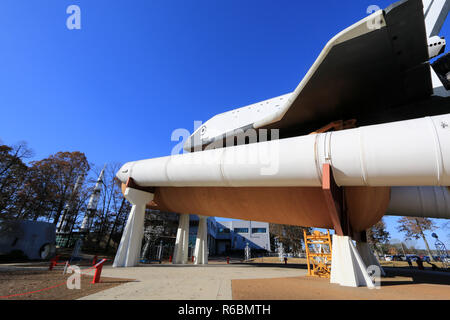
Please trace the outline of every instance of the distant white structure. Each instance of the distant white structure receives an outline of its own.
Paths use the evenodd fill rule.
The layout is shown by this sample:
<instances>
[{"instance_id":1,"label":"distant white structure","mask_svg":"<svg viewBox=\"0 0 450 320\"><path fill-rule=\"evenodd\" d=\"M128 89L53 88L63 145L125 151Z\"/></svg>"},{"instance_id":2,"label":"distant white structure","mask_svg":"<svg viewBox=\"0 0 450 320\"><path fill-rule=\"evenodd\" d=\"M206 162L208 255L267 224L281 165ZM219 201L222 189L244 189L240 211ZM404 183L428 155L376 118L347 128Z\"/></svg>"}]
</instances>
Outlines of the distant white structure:
<instances>
[{"instance_id":1,"label":"distant white structure","mask_svg":"<svg viewBox=\"0 0 450 320\"><path fill-rule=\"evenodd\" d=\"M278 241L278 247L277 249L280 262L283 262L285 254L284 251L283 243Z\"/></svg>"},{"instance_id":2,"label":"distant white structure","mask_svg":"<svg viewBox=\"0 0 450 320\"><path fill-rule=\"evenodd\" d=\"M87 208L87 211L84 217L81 227L81 232L85 232L89 230L91 226L92 220L97 210L97 207L100 196L102 186L103 182L104 173L106 165L105 165L103 169L101 171L98 178L92 194L89 200Z\"/></svg>"},{"instance_id":3,"label":"distant white structure","mask_svg":"<svg viewBox=\"0 0 450 320\"><path fill-rule=\"evenodd\" d=\"M246 246L244 250L245 252L245 261L247 261L251 259L251 248L250 248L248 243L246 243Z\"/></svg>"}]
</instances>

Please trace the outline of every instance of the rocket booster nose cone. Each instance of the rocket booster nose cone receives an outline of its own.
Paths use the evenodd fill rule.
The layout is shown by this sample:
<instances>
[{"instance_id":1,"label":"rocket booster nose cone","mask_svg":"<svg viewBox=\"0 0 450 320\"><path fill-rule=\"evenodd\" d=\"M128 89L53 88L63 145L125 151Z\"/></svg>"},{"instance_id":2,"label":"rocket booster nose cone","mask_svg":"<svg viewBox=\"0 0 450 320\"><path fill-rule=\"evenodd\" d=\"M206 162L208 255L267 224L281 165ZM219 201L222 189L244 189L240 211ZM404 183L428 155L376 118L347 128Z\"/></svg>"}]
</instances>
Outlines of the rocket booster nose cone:
<instances>
[{"instance_id":1,"label":"rocket booster nose cone","mask_svg":"<svg viewBox=\"0 0 450 320\"><path fill-rule=\"evenodd\" d=\"M122 183L126 183L129 177L130 179L131 175L131 170L134 162L129 162L125 164L124 164L116 174L116 176Z\"/></svg>"}]
</instances>

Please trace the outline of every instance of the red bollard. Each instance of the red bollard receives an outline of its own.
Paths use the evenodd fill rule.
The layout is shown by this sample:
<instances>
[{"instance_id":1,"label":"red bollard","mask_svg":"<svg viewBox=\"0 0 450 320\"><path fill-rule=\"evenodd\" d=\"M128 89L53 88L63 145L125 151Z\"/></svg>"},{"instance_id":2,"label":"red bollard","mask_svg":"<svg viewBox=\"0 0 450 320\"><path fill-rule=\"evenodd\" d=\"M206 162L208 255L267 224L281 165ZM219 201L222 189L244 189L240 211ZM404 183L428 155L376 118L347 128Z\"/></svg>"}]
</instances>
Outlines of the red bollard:
<instances>
[{"instance_id":1,"label":"red bollard","mask_svg":"<svg viewBox=\"0 0 450 320\"><path fill-rule=\"evenodd\" d=\"M194 254L192 257L192 262L194 262Z\"/></svg>"},{"instance_id":2,"label":"red bollard","mask_svg":"<svg viewBox=\"0 0 450 320\"><path fill-rule=\"evenodd\" d=\"M97 261L98 256L96 254L93 259L92 265L94 265L98 262Z\"/></svg>"},{"instance_id":3,"label":"red bollard","mask_svg":"<svg viewBox=\"0 0 450 320\"><path fill-rule=\"evenodd\" d=\"M49 271L52 271L55 265L56 267L57 263L59 257L58 255L56 256L50 260Z\"/></svg>"},{"instance_id":4,"label":"red bollard","mask_svg":"<svg viewBox=\"0 0 450 320\"><path fill-rule=\"evenodd\" d=\"M93 280L92 281L93 284L98 283L100 282L100 278L102 270L102 268L105 261L106 263L106 259L102 259L100 262L95 265L96 270L94 276Z\"/></svg>"},{"instance_id":5,"label":"red bollard","mask_svg":"<svg viewBox=\"0 0 450 320\"><path fill-rule=\"evenodd\" d=\"M169 256L169 261L171 264L172 260L172 256Z\"/></svg>"},{"instance_id":6,"label":"red bollard","mask_svg":"<svg viewBox=\"0 0 450 320\"><path fill-rule=\"evenodd\" d=\"M229 261L230 259L231 258L227 257L227 264L229 264Z\"/></svg>"}]
</instances>

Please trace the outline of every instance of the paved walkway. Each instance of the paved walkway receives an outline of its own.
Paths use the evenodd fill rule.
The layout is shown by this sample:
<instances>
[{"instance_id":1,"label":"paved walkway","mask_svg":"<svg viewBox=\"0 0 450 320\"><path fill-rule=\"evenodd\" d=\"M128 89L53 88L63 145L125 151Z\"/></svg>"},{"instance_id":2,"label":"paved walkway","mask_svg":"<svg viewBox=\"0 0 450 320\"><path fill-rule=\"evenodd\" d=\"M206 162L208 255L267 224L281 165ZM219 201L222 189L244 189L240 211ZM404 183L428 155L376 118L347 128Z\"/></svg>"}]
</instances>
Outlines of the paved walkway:
<instances>
[{"instance_id":1,"label":"paved walkway","mask_svg":"<svg viewBox=\"0 0 450 320\"><path fill-rule=\"evenodd\" d=\"M379 289L369 289L365 287L354 288L341 286L337 284L331 284L328 279L309 277L258 279L251 279L233 280L232 284L233 294L233 298L239 300L276 300L280 299L287 300L378 300L450 300L450 273L444 272L421 271L416 269L398 268L385 268L388 277L382 277Z\"/></svg>"},{"instance_id":2,"label":"paved walkway","mask_svg":"<svg viewBox=\"0 0 450 320\"><path fill-rule=\"evenodd\" d=\"M148 265L130 268L113 268L107 265L103 269L102 276L132 279L136 281L123 284L117 287L105 290L82 298L84 300L109 300L113 299L162 300L228 300L232 299L231 279L262 279L286 277L298 277L306 274L307 271L296 266L255 265L235 264L226 265L214 264L203 266L188 265L184 266L163 264L161 265Z\"/></svg>"}]
</instances>

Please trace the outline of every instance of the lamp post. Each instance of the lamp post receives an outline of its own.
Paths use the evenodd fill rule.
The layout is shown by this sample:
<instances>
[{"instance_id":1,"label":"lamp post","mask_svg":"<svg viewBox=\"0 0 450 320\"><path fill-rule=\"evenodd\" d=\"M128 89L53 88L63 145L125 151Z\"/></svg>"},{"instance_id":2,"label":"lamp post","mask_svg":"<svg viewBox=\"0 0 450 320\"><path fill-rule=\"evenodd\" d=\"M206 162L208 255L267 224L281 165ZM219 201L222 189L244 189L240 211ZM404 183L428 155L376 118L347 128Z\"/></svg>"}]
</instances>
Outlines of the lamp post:
<instances>
[{"instance_id":1,"label":"lamp post","mask_svg":"<svg viewBox=\"0 0 450 320\"><path fill-rule=\"evenodd\" d=\"M438 239L438 237L436 233L432 233L432 238L433 236L436 240L435 245L437 252L441 259L440 259L442 263L444 268L448 268L447 258L448 254L447 250L444 243Z\"/></svg>"}]
</instances>

